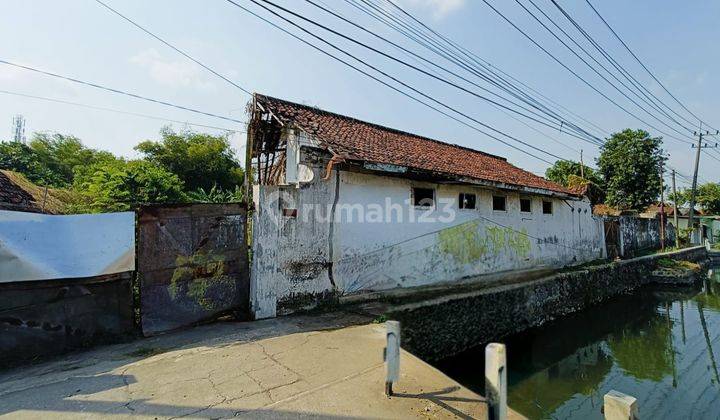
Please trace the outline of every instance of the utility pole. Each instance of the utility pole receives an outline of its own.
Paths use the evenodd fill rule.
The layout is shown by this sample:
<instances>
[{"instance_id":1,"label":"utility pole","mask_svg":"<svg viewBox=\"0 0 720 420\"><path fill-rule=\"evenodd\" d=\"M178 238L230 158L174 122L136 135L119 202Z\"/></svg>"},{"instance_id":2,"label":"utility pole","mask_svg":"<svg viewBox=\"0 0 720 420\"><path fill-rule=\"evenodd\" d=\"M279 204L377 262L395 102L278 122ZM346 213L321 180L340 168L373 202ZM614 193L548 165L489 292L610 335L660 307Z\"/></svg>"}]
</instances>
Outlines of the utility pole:
<instances>
[{"instance_id":1,"label":"utility pole","mask_svg":"<svg viewBox=\"0 0 720 420\"><path fill-rule=\"evenodd\" d=\"M660 178L661 194L660 199L661 197L660 204L660 230L661 250L664 251L665 247L665 217L664 194L664 182L663 178L664 172L663 167L663 163L661 160L660 165Z\"/></svg>"},{"instance_id":2,"label":"utility pole","mask_svg":"<svg viewBox=\"0 0 720 420\"><path fill-rule=\"evenodd\" d=\"M699 132L694 132L693 134L698 137L698 142L697 146L693 179L691 192L689 213L688 220L688 226L690 229L690 239L692 239L692 233L694 230L694 207L696 203L696 195L697 181L700 157L700 154L703 148L717 147L717 142L713 145L703 144L703 138L709 136L714 136L720 134L719 130L712 134L706 130L704 134L701 129ZM694 144L693 147L696 147Z\"/></svg>"},{"instance_id":3,"label":"utility pole","mask_svg":"<svg viewBox=\"0 0 720 420\"><path fill-rule=\"evenodd\" d=\"M581 148L580 153L580 165L581 177L583 180L585 179L584 174L584 168L583 155L583 151Z\"/></svg>"},{"instance_id":4,"label":"utility pole","mask_svg":"<svg viewBox=\"0 0 720 420\"><path fill-rule=\"evenodd\" d=\"M677 201L676 180L676 176L674 168L672 171L672 182L673 202L674 208L673 210L676 241L676 248L680 249L680 234L678 222L678 210Z\"/></svg>"}]
</instances>

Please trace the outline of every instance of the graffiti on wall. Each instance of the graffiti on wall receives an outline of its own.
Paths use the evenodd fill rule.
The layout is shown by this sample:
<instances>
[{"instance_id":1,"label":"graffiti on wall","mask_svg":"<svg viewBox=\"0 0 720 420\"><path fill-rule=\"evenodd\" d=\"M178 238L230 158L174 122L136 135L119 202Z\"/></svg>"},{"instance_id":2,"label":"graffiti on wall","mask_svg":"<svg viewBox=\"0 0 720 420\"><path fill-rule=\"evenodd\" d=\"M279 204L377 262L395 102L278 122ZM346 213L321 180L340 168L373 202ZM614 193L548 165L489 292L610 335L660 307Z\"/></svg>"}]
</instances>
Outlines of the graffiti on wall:
<instances>
[{"instance_id":1,"label":"graffiti on wall","mask_svg":"<svg viewBox=\"0 0 720 420\"><path fill-rule=\"evenodd\" d=\"M157 206L142 207L138 212L138 278L140 287L142 328L144 334L149 335L196 323L226 313L244 314L248 311L249 293L249 271L245 234L246 212L241 204L195 204L163 207Z\"/></svg>"},{"instance_id":2,"label":"graffiti on wall","mask_svg":"<svg viewBox=\"0 0 720 420\"><path fill-rule=\"evenodd\" d=\"M525 228L517 230L506 227L482 225L478 219L440 231L438 235L438 242L440 250L443 254L452 256L457 263L466 264L476 262L489 255L497 255L503 253L514 253L517 257L525 258L529 255L531 248L531 243Z\"/></svg>"}]
</instances>

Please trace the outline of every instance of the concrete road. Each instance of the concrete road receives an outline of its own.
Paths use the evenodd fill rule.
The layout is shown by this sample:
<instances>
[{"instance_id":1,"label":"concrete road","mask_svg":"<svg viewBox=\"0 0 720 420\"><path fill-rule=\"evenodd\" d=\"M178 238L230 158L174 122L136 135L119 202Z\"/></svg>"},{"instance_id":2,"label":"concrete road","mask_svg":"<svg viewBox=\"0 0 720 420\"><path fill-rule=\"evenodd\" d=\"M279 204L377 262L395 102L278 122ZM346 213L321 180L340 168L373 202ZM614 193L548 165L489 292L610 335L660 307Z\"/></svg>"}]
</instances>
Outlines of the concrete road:
<instances>
[{"instance_id":1,"label":"concrete road","mask_svg":"<svg viewBox=\"0 0 720 420\"><path fill-rule=\"evenodd\" d=\"M291 317L248 323L218 323L181 332L75 354L55 361L11 371L0 374L0 416L14 418L90 418L113 417L168 418L394 418L486 418L486 407L481 397L462 387L438 371L408 353L401 355L401 381L395 388L397 395L389 399L383 394L384 374L382 351L384 344L384 326L357 315L328 314L323 315Z\"/></svg>"}]
</instances>

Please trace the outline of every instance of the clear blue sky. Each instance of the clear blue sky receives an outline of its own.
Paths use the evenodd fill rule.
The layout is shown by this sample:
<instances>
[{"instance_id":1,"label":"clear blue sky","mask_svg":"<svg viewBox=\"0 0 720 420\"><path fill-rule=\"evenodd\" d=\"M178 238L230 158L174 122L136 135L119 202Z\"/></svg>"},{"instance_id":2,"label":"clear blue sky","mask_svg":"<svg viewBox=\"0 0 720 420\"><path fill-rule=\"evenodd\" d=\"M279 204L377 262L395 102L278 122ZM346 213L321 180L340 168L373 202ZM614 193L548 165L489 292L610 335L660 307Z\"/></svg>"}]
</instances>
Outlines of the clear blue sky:
<instances>
[{"instance_id":1,"label":"clear blue sky","mask_svg":"<svg viewBox=\"0 0 720 420\"><path fill-rule=\"evenodd\" d=\"M543 172L547 165L450 120L344 67L222 0L105 0L112 6L250 90L321 107L325 109L505 156L513 163L535 172ZM90 0L27 0L4 3L0 24L0 59L16 62L242 120L249 97L153 39ZM691 109L716 127L720 126L719 40L720 2L708 0L597 0L593 3L653 71ZM609 131L646 127L605 101L536 48L479 0L397 0L416 16L504 70ZM143 139L156 139L163 122L0 94L0 138L9 135L13 114L25 115L29 131L54 131L78 135L87 145L131 157L134 145ZM0 89L149 114L182 121L236 128L232 123L111 94L0 65ZM490 124L563 157L578 159L577 153L536 133L485 103L364 51L360 54ZM490 1L576 70L628 107L634 108L557 43L512 0ZM663 93L612 37L582 1L559 0L562 5L653 92ZM671 165L690 175L695 153L687 145L666 139ZM379 46L375 41L320 14L301 0L276 0L281 4L300 10ZM394 39L402 39L357 13L342 0L325 0L331 7ZM552 137L576 149L584 149L587 161L598 155L596 148L553 130L542 129ZM703 156L702 179L718 180L720 163ZM233 146L243 154L244 134L232 136ZM554 16L560 18L548 0L535 0ZM247 0L236 0L257 11Z\"/></svg>"}]
</instances>

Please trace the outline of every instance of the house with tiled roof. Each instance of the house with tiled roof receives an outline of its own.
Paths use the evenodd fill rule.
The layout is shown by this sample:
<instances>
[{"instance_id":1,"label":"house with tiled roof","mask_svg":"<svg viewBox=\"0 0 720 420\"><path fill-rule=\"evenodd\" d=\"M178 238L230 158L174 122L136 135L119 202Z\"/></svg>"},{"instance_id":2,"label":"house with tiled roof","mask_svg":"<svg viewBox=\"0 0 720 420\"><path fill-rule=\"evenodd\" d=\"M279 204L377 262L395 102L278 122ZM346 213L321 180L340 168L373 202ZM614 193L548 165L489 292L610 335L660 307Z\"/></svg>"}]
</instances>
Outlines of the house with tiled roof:
<instances>
[{"instance_id":1,"label":"house with tiled roof","mask_svg":"<svg viewBox=\"0 0 720 420\"><path fill-rule=\"evenodd\" d=\"M41 187L34 184L21 174L13 171L0 169L0 210L5 210L40 213L55 214L63 213L68 205L59 197L67 199L70 194L60 192L52 188Z\"/></svg>"},{"instance_id":2,"label":"house with tiled roof","mask_svg":"<svg viewBox=\"0 0 720 420\"><path fill-rule=\"evenodd\" d=\"M594 217L587 197L516 166L500 156L265 95L255 94L249 106L251 116L248 128L247 158L253 173L252 195L254 204L252 285L255 316L264 317L292 309L297 302L312 297L345 295L394 288L463 281L524 271L545 270L581 263L603 257L605 252L602 220Z\"/></svg>"}]
</instances>

